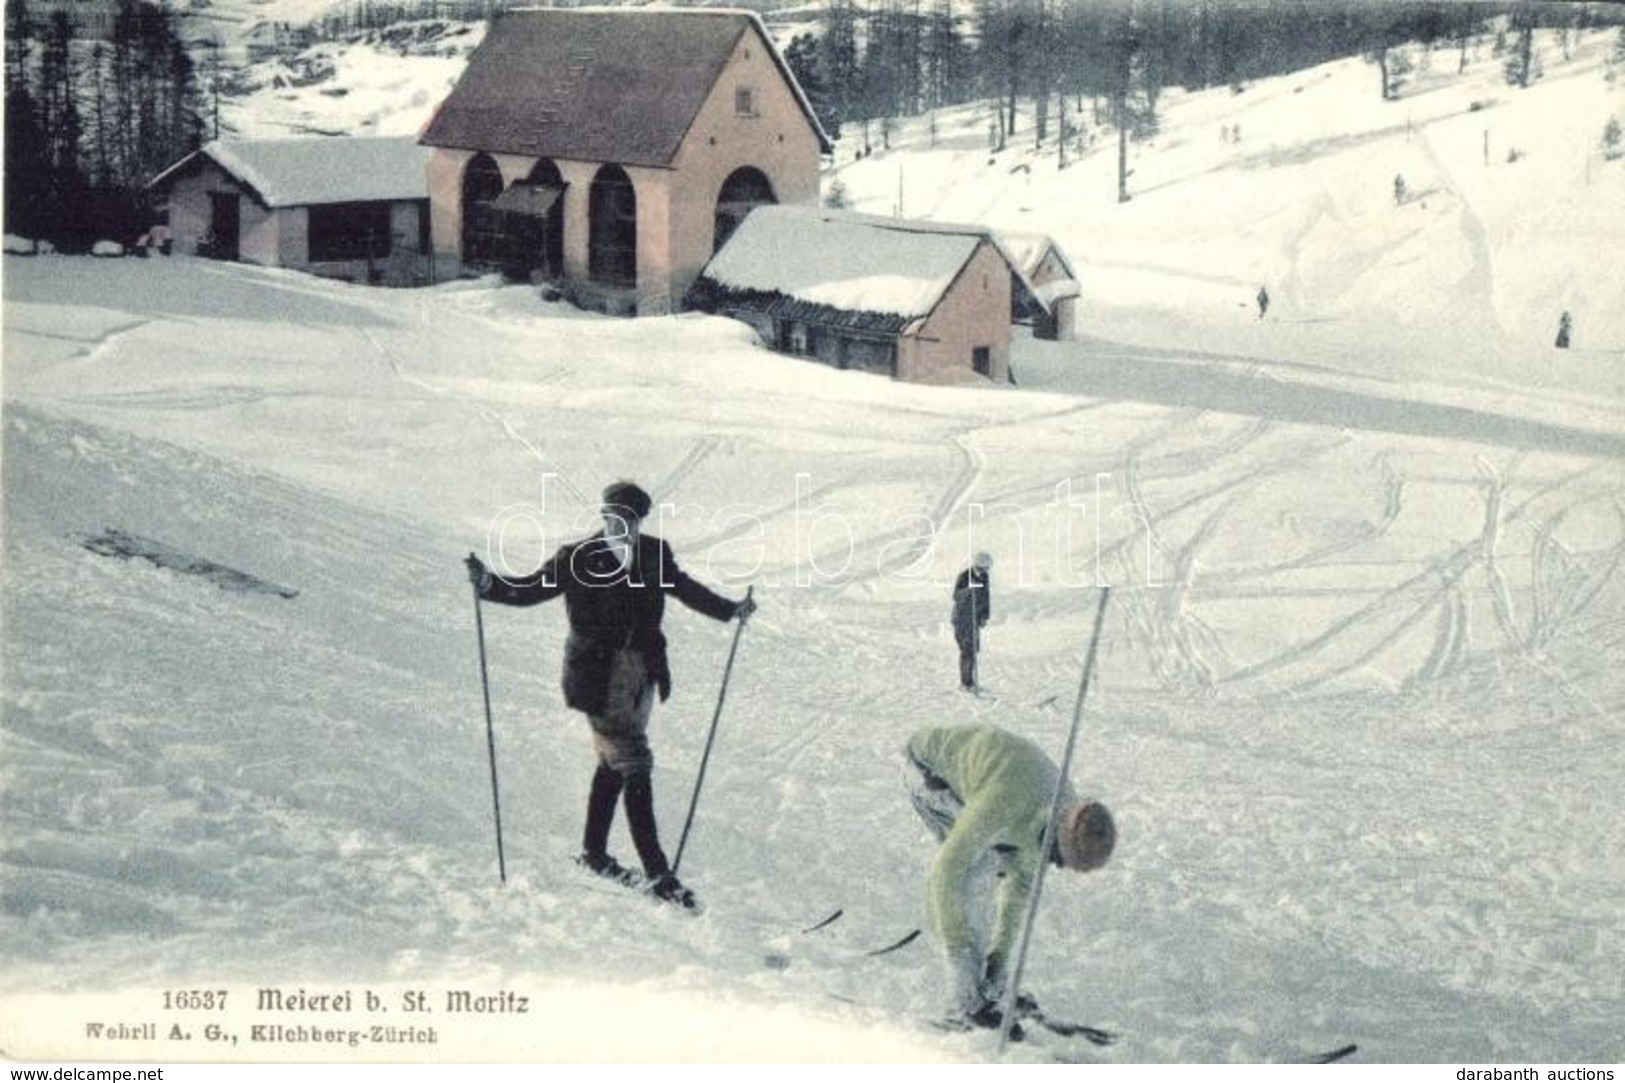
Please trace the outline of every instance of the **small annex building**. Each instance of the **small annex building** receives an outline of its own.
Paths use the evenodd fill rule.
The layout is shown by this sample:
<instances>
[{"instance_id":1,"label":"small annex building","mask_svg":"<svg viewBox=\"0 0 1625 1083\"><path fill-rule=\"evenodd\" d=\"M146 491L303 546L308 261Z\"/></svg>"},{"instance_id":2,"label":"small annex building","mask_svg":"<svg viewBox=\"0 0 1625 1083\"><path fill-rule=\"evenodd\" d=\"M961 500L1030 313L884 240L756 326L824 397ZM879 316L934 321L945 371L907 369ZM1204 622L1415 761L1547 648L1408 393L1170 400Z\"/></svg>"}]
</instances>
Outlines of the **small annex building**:
<instances>
[{"instance_id":1,"label":"small annex building","mask_svg":"<svg viewBox=\"0 0 1625 1083\"><path fill-rule=\"evenodd\" d=\"M1081 294L1081 284L1073 265L1057 242L1049 234L1000 231L1000 238L1006 250L1032 290L1031 295L1018 291L1012 315L1016 322L1030 324L1035 338L1051 340L1071 340L1076 330L1076 310Z\"/></svg>"},{"instance_id":2,"label":"small annex building","mask_svg":"<svg viewBox=\"0 0 1625 1083\"><path fill-rule=\"evenodd\" d=\"M579 8L506 11L495 17L460 79L422 132L421 142L432 150L428 171L436 265L465 274L500 269L512 276L553 283L582 307L620 314L660 314L676 310L690 283L750 210L761 205L817 202L820 160L833 146L758 16L748 11L706 9Z\"/></svg>"},{"instance_id":3,"label":"small annex building","mask_svg":"<svg viewBox=\"0 0 1625 1083\"><path fill-rule=\"evenodd\" d=\"M798 206L773 206L754 209L705 269L689 293L689 307L738 319L752 326L771 348L843 368L870 371L917 383L961 383L982 377L1000 384L1008 381L1013 303L1019 292L1033 292L994 232L986 228L871 216L843 210Z\"/></svg>"},{"instance_id":4,"label":"small annex building","mask_svg":"<svg viewBox=\"0 0 1625 1083\"><path fill-rule=\"evenodd\" d=\"M309 271L328 277L406 285L428 279L429 211L426 166L429 152L413 138L326 137L259 140L213 140L158 175L149 185L167 205L167 225L174 252Z\"/></svg>"}]
</instances>

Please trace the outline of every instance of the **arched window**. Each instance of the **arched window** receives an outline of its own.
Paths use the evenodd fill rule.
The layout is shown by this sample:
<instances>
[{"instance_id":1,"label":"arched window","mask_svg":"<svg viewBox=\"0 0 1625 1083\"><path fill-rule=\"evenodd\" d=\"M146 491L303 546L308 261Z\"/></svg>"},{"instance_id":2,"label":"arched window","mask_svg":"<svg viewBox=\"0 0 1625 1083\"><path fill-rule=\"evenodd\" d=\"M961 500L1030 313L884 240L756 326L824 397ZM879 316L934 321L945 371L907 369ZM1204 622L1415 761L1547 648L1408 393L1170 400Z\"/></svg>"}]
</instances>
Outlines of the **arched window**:
<instances>
[{"instance_id":1,"label":"arched window","mask_svg":"<svg viewBox=\"0 0 1625 1083\"><path fill-rule=\"evenodd\" d=\"M635 191L628 175L619 166L609 165L600 169L592 184L589 195L589 275L595 281L614 286L635 287L637 279L637 212Z\"/></svg>"},{"instance_id":2,"label":"arched window","mask_svg":"<svg viewBox=\"0 0 1625 1083\"><path fill-rule=\"evenodd\" d=\"M775 204L777 201L769 180L762 172L752 167L743 167L736 170L726 179L719 192L715 213L713 253L719 251L752 208L758 206Z\"/></svg>"},{"instance_id":3,"label":"arched window","mask_svg":"<svg viewBox=\"0 0 1625 1083\"><path fill-rule=\"evenodd\" d=\"M562 195L565 185L561 172L552 160L542 159L535 164L527 178L527 183L539 187L553 189L562 193L553 205L544 221L544 234L541 241L541 266L545 274L551 277L557 277L563 274L564 201Z\"/></svg>"},{"instance_id":4,"label":"arched window","mask_svg":"<svg viewBox=\"0 0 1625 1083\"><path fill-rule=\"evenodd\" d=\"M470 160L465 168L462 186L462 260L466 265L493 266L501 262L502 256L501 216L490 205L503 191L503 180L496 162L488 155L481 153Z\"/></svg>"}]
</instances>

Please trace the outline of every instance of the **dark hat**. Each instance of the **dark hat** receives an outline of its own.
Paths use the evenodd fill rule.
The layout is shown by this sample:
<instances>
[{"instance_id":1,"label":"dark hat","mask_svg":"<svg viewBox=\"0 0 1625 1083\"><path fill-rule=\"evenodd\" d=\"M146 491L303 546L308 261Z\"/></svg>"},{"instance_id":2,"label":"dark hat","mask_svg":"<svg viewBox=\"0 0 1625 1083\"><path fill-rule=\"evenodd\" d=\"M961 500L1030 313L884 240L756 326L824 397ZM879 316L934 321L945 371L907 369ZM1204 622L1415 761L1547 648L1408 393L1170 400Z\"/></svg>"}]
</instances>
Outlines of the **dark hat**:
<instances>
[{"instance_id":1,"label":"dark hat","mask_svg":"<svg viewBox=\"0 0 1625 1083\"><path fill-rule=\"evenodd\" d=\"M646 491L631 481L622 480L613 483L604 490L602 498L605 509L612 508L629 512L638 519L643 519L648 515L652 507L652 499Z\"/></svg>"}]
</instances>

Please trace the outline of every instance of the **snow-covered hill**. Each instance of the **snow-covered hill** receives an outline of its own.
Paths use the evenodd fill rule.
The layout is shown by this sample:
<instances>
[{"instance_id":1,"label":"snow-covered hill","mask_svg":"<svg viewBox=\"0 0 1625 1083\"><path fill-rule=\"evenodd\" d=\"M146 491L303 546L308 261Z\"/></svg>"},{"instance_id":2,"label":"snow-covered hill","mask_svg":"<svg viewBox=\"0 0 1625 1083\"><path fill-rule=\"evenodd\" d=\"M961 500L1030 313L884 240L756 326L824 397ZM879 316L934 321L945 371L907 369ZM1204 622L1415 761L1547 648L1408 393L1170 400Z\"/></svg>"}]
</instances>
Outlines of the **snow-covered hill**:
<instances>
[{"instance_id":1,"label":"snow-covered hill","mask_svg":"<svg viewBox=\"0 0 1625 1083\"><path fill-rule=\"evenodd\" d=\"M1354 1040L1370 1062L1620 1061L1625 822L1620 806L1625 527L1619 284L1604 272L1622 229L1625 164L1585 155L1621 92L1605 80L1600 37L1526 93L1498 90L1492 138L1525 150L1519 162L1471 160L1489 76L1383 106L1356 64L1171 102L1158 146L1138 152L1132 203L1119 207L1103 149L1065 170L988 153L974 115L938 118L950 145L902 149L838 167L861 208L903 210L1054 232L1081 267L1086 303L1076 344L1017 343L1018 389L921 389L782 358L716 318L608 321L484 281L395 293L209 261L6 257L4 291L4 755L0 1046L13 1054L172 1061L221 1055L207 1043L90 1038L87 1021L207 1023L161 1010L162 990L226 988L236 1057L817 1060L988 1059L989 1042L927 1027L944 994L929 937L878 958L863 954L919 925L932 844L907 805L900 746L922 724L987 719L1061 749L1100 580L1114 587L1074 778L1118 814L1121 845L1105 871L1048 880L1028 980L1052 1012L1119 1031L1116 1046L1068 1050L1091 1062L1280 1060ZM683 871L710 906L694 919L585 882L572 866L592 760L584 728L557 691L562 611L485 610L509 881L498 884L474 612L460 560L472 548L522 567L589 525L599 487L637 477L668 507L658 528L693 574L763 605L745 634ZM657 801L668 846L675 847L733 631L678 609L669 619L677 690L654 720ZM252 1040L250 1024L324 1024L321 1015L256 1013L257 989L385 993L399 1025L408 992L430 993L439 1045L336 1047ZM958 693L945 588L975 548L997 555L984 700ZM289 600L85 548L111 527L297 591ZM441 997L457 989L528 996L535 1015L452 1016ZM1577 350L1550 349L1557 308L1574 311ZM1399 170L1419 198L1395 207L1388 184ZM1250 304L1261 281L1277 300L1262 322Z\"/></svg>"}]
</instances>

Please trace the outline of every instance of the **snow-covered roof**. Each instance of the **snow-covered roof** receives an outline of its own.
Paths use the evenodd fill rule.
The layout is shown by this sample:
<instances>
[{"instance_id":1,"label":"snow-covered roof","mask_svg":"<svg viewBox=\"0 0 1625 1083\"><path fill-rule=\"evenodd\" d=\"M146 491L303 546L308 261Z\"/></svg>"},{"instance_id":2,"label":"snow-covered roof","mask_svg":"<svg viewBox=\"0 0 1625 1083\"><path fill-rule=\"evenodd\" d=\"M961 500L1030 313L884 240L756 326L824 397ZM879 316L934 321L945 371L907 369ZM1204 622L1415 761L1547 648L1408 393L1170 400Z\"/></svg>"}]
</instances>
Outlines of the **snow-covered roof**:
<instances>
[{"instance_id":1,"label":"snow-covered roof","mask_svg":"<svg viewBox=\"0 0 1625 1083\"><path fill-rule=\"evenodd\" d=\"M1053 252L1070 278L1077 277L1063 250L1049 234L1038 232L1019 232L999 231L999 237L1008 256L1016 267L1029 277L1034 275L1047 255Z\"/></svg>"},{"instance_id":2,"label":"snow-covered roof","mask_svg":"<svg viewBox=\"0 0 1625 1083\"><path fill-rule=\"evenodd\" d=\"M414 137L373 138L363 137L335 137L258 140L213 141L154 178L151 186L160 186L203 159L212 161L251 190L265 206L276 207L337 203L424 199L429 197L425 170L431 149L419 145Z\"/></svg>"},{"instance_id":3,"label":"snow-covered roof","mask_svg":"<svg viewBox=\"0 0 1625 1083\"><path fill-rule=\"evenodd\" d=\"M906 317L928 316L981 244L990 243L1003 252L988 228L871 216L845 211L806 206L774 205L753 209L705 269L703 276L723 290L771 293L847 311L886 313Z\"/></svg>"}]
</instances>

